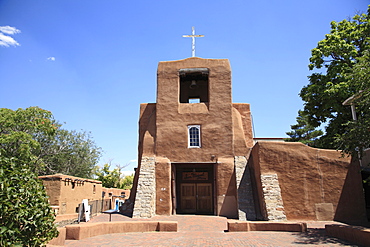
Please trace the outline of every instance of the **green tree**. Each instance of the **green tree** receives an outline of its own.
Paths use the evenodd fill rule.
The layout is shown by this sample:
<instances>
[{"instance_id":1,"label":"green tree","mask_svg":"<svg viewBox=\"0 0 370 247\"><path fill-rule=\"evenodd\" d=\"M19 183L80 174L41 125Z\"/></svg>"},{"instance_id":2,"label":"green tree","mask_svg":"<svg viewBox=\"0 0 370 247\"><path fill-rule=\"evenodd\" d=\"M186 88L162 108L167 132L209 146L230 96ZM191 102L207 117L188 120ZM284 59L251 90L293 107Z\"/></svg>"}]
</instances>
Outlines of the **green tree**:
<instances>
[{"instance_id":1,"label":"green tree","mask_svg":"<svg viewBox=\"0 0 370 247\"><path fill-rule=\"evenodd\" d=\"M309 76L309 84L301 89L300 96L304 102L304 112L308 117L308 121L311 126L318 128L321 124L326 123L325 134L320 137L315 144L317 147L328 148L337 148L339 143L335 142L337 134L341 135L346 132L346 126L342 125L352 118L349 108L341 103L348 98L359 91L358 84L354 83L350 78L356 65L370 48L370 24L369 19L370 7L369 5L368 13L354 16L353 18L339 22L331 21L331 32L325 36L325 39L319 41L317 47L312 50L309 67L310 70L317 70Z\"/></svg>"},{"instance_id":2,"label":"green tree","mask_svg":"<svg viewBox=\"0 0 370 247\"><path fill-rule=\"evenodd\" d=\"M110 170L110 164L104 164L104 167L102 168L96 166L94 173L96 175L96 179L100 181L102 181L102 186L108 188L119 188L120 186L120 179L121 181L119 170L118 168L113 169L115 170Z\"/></svg>"},{"instance_id":3,"label":"green tree","mask_svg":"<svg viewBox=\"0 0 370 247\"><path fill-rule=\"evenodd\" d=\"M108 188L130 189L131 189L133 182L133 175L122 178L121 169L127 166L128 165L122 166L117 165L116 169L110 170L111 163L110 162L106 164L103 165L105 166L101 168L97 166L96 165L94 173L95 175L97 180L102 181L102 186Z\"/></svg>"},{"instance_id":4,"label":"green tree","mask_svg":"<svg viewBox=\"0 0 370 247\"><path fill-rule=\"evenodd\" d=\"M133 174L131 175L126 176L122 179L121 188L124 189L131 189L133 184L134 175Z\"/></svg>"},{"instance_id":5,"label":"green tree","mask_svg":"<svg viewBox=\"0 0 370 247\"><path fill-rule=\"evenodd\" d=\"M40 141L42 153L41 154L42 158L45 163L44 169L38 172L40 175L49 174L61 173L79 177L92 178L93 174L93 169L98 162L101 155L101 148L97 147L90 134L86 132L69 131L67 130L57 128L55 136L48 138L44 138Z\"/></svg>"},{"instance_id":6,"label":"green tree","mask_svg":"<svg viewBox=\"0 0 370 247\"><path fill-rule=\"evenodd\" d=\"M350 98L348 105L354 104L355 108L356 120L350 120L343 124L345 128L344 133L336 134L336 142L340 148L346 153L356 157L362 157L364 150L370 147L370 72L370 51L366 51L363 57L359 59L358 63L354 65L352 72L348 76L348 80L357 87L359 91ZM347 106L348 110L351 108Z\"/></svg>"},{"instance_id":7,"label":"green tree","mask_svg":"<svg viewBox=\"0 0 370 247\"><path fill-rule=\"evenodd\" d=\"M0 147L1 155L8 158L15 157L19 163L27 164L33 172L37 172L43 168L45 164L44 163L40 156L41 148L41 144L37 140L40 136L51 137L55 135L56 129L55 122L52 116L51 112L35 107L31 107L26 109L19 109L15 111L8 109L0 108Z\"/></svg>"},{"instance_id":8,"label":"green tree","mask_svg":"<svg viewBox=\"0 0 370 247\"><path fill-rule=\"evenodd\" d=\"M50 112L36 107L32 107L24 110L19 108L16 112L8 109L0 109L0 220L0 246L38 246L46 243L50 240L58 235L54 222L54 215L47 200L47 196L41 182L33 171L43 166L43 162L39 158L37 154L40 150L41 145L35 139L35 133L52 136L55 132L55 127L52 120Z\"/></svg>"},{"instance_id":9,"label":"green tree","mask_svg":"<svg viewBox=\"0 0 370 247\"><path fill-rule=\"evenodd\" d=\"M101 155L101 148L97 147L90 134L86 132L69 131L61 128L62 125L55 120L50 112L36 107L32 107L25 109L19 109L15 111L8 109L0 108L0 127L1 143L3 150L8 156L21 158L25 151L27 156L30 152L34 159L27 161L31 170L39 175L43 175L59 173L63 173L68 175L91 178L93 174L93 169L98 162ZM24 141L27 137L28 143L21 143L13 142L16 138L12 137L16 135ZM13 148L18 145L23 145L23 148ZM51 131L46 127L51 126ZM11 137L8 133L12 133Z\"/></svg>"},{"instance_id":10,"label":"green tree","mask_svg":"<svg viewBox=\"0 0 370 247\"><path fill-rule=\"evenodd\" d=\"M304 111L299 111L298 114L297 120L297 124L291 126L292 131L286 133L286 134L291 137L284 140L286 141L293 142L301 142L307 145L314 146L316 141L318 137L322 135L324 133L320 130L315 130L317 129L309 124L309 119L307 115Z\"/></svg>"}]
</instances>

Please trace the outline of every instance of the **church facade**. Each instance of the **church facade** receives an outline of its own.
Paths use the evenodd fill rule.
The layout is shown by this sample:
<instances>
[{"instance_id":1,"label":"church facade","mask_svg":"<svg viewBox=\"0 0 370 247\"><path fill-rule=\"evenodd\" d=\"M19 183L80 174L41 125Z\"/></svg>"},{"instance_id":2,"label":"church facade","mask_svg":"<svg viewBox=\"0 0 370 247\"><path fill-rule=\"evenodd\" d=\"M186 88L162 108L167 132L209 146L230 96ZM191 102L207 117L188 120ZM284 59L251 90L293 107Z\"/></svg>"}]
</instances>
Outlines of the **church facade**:
<instances>
[{"instance_id":1,"label":"church facade","mask_svg":"<svg viewBox=\"0 0 370 247\"><path fill-rule=\"evenodd\" d=\"M133 203L132 216L146 218L156 215L195 214L217 215L246 220L282 220L297 219L324 220L349 217L359 219L364 216L363 201L348 198L343 193L346 181L357 181L356 172L349 174L350 169L356 170L357 165L346 158L341 158L339 152L332 150L320 150L308 147L300 143L260 142L254 144L250 108L250 104L232 103L230 63L227 59L205 59L193 57L184 60L160 62L157 71L157 98L156 103L141 104L139 124L139 160L130 199ZM353 191L361 192L361 183ZM353 216L353 209L357 209L357 215Z\"/></svg>"}]
</instances>

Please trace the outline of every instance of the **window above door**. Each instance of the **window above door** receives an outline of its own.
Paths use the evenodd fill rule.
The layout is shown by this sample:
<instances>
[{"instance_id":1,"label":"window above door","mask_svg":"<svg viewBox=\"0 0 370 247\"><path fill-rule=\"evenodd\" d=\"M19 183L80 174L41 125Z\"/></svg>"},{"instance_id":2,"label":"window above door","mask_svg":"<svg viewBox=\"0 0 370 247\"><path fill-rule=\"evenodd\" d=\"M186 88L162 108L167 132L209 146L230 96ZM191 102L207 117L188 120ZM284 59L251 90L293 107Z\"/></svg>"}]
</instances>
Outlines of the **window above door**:
<instances>
[{"instance_id":1,"label":"window above door","mask_svg":"<svg viewBox=\"0 0 370 247\"><path fill-rule=\"evenodd\" d=\"M200 125L188 125L188 148L199 148L201 147L200 130Z\"/></svg>"}]
</instances>

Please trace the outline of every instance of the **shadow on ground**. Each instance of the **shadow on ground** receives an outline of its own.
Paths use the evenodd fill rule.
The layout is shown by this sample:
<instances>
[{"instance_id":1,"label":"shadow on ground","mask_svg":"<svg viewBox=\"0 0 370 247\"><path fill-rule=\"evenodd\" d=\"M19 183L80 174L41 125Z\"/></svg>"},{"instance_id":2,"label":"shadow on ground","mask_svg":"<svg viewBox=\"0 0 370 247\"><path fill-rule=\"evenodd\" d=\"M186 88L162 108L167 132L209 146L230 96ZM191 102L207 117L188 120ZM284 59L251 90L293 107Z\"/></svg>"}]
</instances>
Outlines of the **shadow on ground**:
<instances>
[{"instance_id":1,"label":"shadow on ground","mask_svg":"<svg viewBox=\"0 0 370 247\"><path fill-rule=\"evenodd\" d=\"M317 229L311 228L313 229L308 229L307 232L302 232L293 234L297 236L297 240L293 243L302 245L309 244L313 245L336 244L340 244L344 246L356 246L363 247L360 245L355 245L343 240L337 238L331 237L325 234L325 229Z\"/></svg>"}]
</instances>

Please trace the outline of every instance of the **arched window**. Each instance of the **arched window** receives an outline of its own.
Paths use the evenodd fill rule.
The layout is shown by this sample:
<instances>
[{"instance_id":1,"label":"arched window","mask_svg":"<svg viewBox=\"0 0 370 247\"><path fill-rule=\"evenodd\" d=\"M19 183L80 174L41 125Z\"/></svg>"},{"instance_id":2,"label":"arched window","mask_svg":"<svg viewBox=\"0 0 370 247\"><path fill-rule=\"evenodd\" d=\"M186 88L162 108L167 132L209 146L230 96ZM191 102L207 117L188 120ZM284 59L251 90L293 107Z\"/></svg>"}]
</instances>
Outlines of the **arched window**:
<instances>
[{"instance_id":1,"label":"arched window","mask_svg":"<svg viewBox=\"0 0 370 247\"><path fill-rule=\"evenodd\" d=\"M188 128L188 147L191 148L199 148L201 147L200 132L200 125L189 125Z\"/></svg>"}]
</instances>

